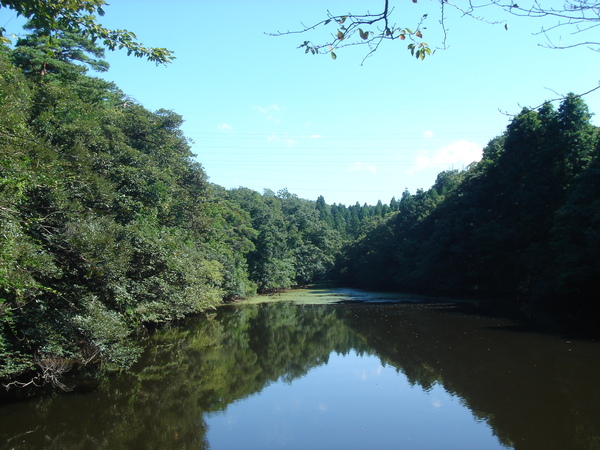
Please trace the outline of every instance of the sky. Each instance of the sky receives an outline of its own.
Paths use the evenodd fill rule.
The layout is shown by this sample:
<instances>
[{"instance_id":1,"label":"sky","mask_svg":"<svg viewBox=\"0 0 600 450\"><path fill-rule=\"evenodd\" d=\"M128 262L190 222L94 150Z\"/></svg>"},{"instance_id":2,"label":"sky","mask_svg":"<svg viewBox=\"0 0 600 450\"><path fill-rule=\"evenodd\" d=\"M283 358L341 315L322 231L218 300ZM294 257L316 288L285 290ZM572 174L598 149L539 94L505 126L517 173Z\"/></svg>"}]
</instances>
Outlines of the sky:
<instances>
[{"instance_id":1,"label":"sky","mask_svg":"<svg viewBox=\"0 0 600 450\"><path fill-rule=\"evenodd\" d=\"M383 0L220 0L112 0L100 22L107 27L131 30L145 46L165 47L175 52L176 60L163 67L118 51L105 54L111 68L107 73L94 74L116 83L126 94L150 110L170 109L184 117L183 131L192 142L192 151L212 182L227 188L247 187L258 191L286 189L304 199L315 200L322 194L328 204L374 204L401 197L403 190L429 189L440 171L463 168L480 159L483 146L506 129L512 114L567 93L588 91L599 84L600 56L586 47L558 51L543 47L546 37L534 34L545 24L537 19L508 18L508 28L477 21L446 9L447 46L421 62L410 56L405 41L384 42L377 52L361 64L369 49L357 46L336 51L338 57L305 55L298 47L304 40L321 41L337 29L272 37L266 33L299 29L324 19L328 9L334 14L383 10ZM442 46L438 2L423 0L416 4L403 0L392 0L396 25L413 28L424 13L429 14L423 39L433 48ZM0 9L0 25L17 34L18 18L5 8ZM600 112L600 90L583 97L592 112ZM493 20L504 19L497 10L487 9L486 15ZM580 37L554 35L568 43Z\"/></svg>"}]
</instances>

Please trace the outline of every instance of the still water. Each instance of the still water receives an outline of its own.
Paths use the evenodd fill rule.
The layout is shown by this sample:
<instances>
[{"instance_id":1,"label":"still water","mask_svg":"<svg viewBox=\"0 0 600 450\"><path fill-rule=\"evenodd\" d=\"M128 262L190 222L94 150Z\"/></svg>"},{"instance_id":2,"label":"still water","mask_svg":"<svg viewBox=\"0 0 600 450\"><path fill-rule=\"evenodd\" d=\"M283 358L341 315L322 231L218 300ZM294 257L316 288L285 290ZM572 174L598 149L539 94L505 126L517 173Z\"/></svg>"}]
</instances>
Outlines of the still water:
<instances>
[{"instance_id":1,"label":"still water","mask_svg":"<svg viewBox=\"0 0 600 450\"><path fill-rule=\"evenodd\" d=\"M189 320L179 326L150 333L143 338L145 353L133 369L64 395L0 405L0 448L113 449L259 449L274 448L309 449L600 449L600 344L528 331L507 319L478 315L459 304L397 295L386 295L350 290L314 290L297 291L223 307L206 317Z\"/></svg>"}]
</instances>

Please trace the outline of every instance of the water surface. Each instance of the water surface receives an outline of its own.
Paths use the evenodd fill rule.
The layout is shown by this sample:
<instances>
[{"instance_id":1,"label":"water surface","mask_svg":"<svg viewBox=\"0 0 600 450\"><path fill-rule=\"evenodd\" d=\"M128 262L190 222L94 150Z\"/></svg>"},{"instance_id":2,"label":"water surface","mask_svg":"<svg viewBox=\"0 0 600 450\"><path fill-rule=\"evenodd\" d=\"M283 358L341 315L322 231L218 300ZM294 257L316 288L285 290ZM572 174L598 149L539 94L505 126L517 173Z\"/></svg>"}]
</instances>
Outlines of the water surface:
<instances>
[{"instance_id":1,"label":"water surface","mask_svg":"<svg viewBox=\"0 0 600 450\"><path fill-rule=\"evenodd\" d=\"M249 449L253 448L334 449L374 448L383 449L488 449L499 448L536 449L600 449L600 350L597 343L525 331L509 320L475 314L457 304L422 298L348 290L305 290L223 307L206 317L186 321L179 326L148 334L144 339L145 353L133 370L115 375L89 388L64 395L0 405L0 448L88 448L167 449L174 448Z\"/></svg>"}]
</instances>

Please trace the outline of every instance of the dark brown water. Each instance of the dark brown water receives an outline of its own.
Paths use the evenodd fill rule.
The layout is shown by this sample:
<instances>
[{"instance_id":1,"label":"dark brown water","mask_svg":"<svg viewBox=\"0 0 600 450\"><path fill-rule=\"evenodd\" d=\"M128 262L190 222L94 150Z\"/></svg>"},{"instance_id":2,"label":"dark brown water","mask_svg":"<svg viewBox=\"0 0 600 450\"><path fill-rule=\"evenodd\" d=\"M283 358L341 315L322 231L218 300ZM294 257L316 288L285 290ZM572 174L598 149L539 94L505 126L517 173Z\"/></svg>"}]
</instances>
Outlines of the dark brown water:
<instances>
[{"instance_id":1,"label":"dark brown water","mask_svg":"<svg viewBox=\"0 0 600 450\"><path fill-rule=\"evenodd\" d=\"M410 297L385 295L348 290L315 290L287 293L273 301L223 307L207 318L190 320L181 325L146 336L144 356L131 371L115 375L88 390L0 406L0 448L131 449L211 448L216 449L284 448L305 449L476 449L499 448L536 449L600 449L600 344L522 330L509 320L467 313L458 305L435 301L413 303Z\"/></svg>"}]
</instances>

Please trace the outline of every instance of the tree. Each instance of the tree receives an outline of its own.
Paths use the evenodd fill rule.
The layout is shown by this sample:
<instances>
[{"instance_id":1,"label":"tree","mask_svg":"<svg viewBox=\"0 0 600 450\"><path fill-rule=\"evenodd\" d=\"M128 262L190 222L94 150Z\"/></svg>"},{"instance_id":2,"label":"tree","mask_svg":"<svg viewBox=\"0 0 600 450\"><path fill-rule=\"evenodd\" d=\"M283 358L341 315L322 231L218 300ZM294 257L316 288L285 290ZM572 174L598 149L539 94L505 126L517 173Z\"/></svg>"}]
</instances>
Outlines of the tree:
<instances>
[{"instance_id":1,"label":"tree","mask_svg":"<svg viewBox=\"0 0 600 450\"><path fill-rule=\"evenodd\" d=\"M82 63L97 71L103 72L108 70L108 63L100 59L104 56L104 49L96 45L90 40L79 34L63 31L59 31L51 38L39 30L35 31L24 38L17 41L12 57L15 64L22 69L26 75L33 75L42 77L48 74L83 73L88 69L76 63ZM31 28L31 23L24 28Z\"/></svg>"},{"instance_id":2,"label":"tree","mask_svg":"<svg viewBox=\"0 0 600 450\"><path fill-rule=\"evenodd\" d=\"M156 48L144 47L141 43L137 42L135 34L126 30L111 30L106 28L99 23L96 16L104 16L103 7L108 3L104 0L51 0L42 1L32 0L0 0L0 7L10 8L20 15L30 20L31 26L50 38L60 31L74 33L90 39L93 43L100 40L105 47L111 50L125 49L129 55L133 55L137 57L144 57L157 64L166 64L174 59L172 52L164 48ZM4 29L0 27L0 43L7 43L8 39L3 36Z\"/></svg>"},{"instance_id":3,"label":"tree","mask_svg":"<svg viewBox=\"0 0 600 450\"><path fill-rule=\"evenodd\" d=\"M448 19L448 10L452 9L458 12L461 17L469 17L479 21L502 26L508 30L508 20L511 16L551 20L543 22L542 28L534 34L543 35L546 39L546 46L556 49L563 49L581 46L587 46L596 50L600 49L600 41L585 39L586 34L592 33L600 21L600 2L585 0L565 0L560 7L550 0L533 2L531 6L525 6L512 0L472 0L462 5L443 0L436 0L440 7L433 13L428 6L418 14L418 18L409 26L395 24L395 5L402 3L398 0L382 0L382 10L378 13L365 12L359 13L333 14L327 10L325 18L318 22L293 31L269 33L273 36L293 34L303 34L327 27L334 28L329 38L319 42L307 40L298 46L308 54L329 54L333 59L337 58L337 50L348 46L365 45L368 51L362 62L375 53L384 41L408 42L407 49L417 59L422 60L433 53L432 47L424 39L427 32L427 24L435 15L441 29L441 41L434 47L438 49L446 49L449 32ZM565 44L562 36L554 36L562 30L579 40ZM401 6L402 13L413 13L416 11L405 11L406 6ZM497 13L501 13L501 18L493 17ZM411 0L415 5L418 0Z\"/></svg>"},{"instance_id":4,"label":"tree","mask_svg":"<svg viewBox=\"0 0 600 450\"><path fill-rule=\"evenodd\" d=\"M561 137L560 143L563 147L565 153L563 166L570 176L576 175L586 168L590 162L592 157L592 153L595 146L596 132L595 127L590 123L592 115L589 111L587 106L580 97L570 93L561 104L558 111L559 129Z\"/></svg>"},{"instance_id":5,"label":"tree","mask_svg":"<svg viewBox=\"0 0 600 450\"><path fill-rule=\"evenodd\" d=\"M316 209L319 213L320 219L325 222L330 226L332 226L334 221L331 210L330 206L326 204L324 197L321 195L317 198L316 205Z\"/></svg>"}]
</instances>

